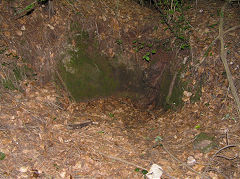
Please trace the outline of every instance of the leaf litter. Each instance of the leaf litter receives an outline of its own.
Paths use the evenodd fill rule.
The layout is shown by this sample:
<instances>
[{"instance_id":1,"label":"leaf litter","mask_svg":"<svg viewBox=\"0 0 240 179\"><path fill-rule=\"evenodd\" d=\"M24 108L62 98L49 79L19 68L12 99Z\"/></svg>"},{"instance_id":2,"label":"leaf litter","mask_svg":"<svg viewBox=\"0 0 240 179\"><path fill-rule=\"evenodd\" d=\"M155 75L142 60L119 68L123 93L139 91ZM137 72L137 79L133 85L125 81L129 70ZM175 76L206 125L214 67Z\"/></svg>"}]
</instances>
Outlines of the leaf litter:
<instances>
[{"instance_id":1,"label":"leaf litter","mask_svg":"<svg viewBox=\"0 0 240 179\"><path fill-rule=\"evenodd\" d=\"M142 171L150 169L151 165L155 163L161 166L163 170L163 178L199 178L204 174L211 178L239 178L239 145L240 137L239 118L236 113L235 105L226 80L225 71L219 57L218 43L207 52L212 55L204 57L205 50L217 36L217 28L213 32L209 26L216 23L215 18L208 19L209 15L214 16L219 5L213 2L209 5L199 2L198 9L188 12L188 16L192 18L195 31L193 31L191 45L193 54L191 63L187 63L189 71L185 71L184 80L192 79L191 87L194 88L200 77L207 79L200 89L201 93L199 101L191 102L191 98L194 92L187 90L183 99L185 105L176 111L168 111L158 110L150 111L137 108L129 98L110 97L77 103L71 102L63 91L59 91L52 82L40 87L35 81L25 81L22 93L16 90L12 91L1 89L0 102L0 177L5 178L131 178L143 178ZM228 48L232 51L228 55L230 67L236 82L239 78L239 46L235 45L239 38L239 28L230 35L226 35L226 41L230 42ZM211 133L219 143L219 148L214 149L206 154L192 148L196 136L202 132ZM112 4L109 0L99 4L106 8L106 15L102 15L93 3L87 4L85 10L101 15L101 19L107 22L108 14L115 14L114 8L116 4ZM229 6L226 25L227 29L238 24L235 15ZM114 27L116 31L122 24L113 19ZM136 13L139 9L134 10L123 8L127 13ZM121 20L137 25L137 23L130 18ZM187 164L190 159L194 161L190 169ZM10 30L3 33L8 37L12 36ZM156 31L151 35L159 37ZM197 71L190 71L195 67ZM105 34L100 34L104 39ZM195 63L195 58L200 60ZM138 18L143 19L144 15ZM120 9L123 4L119 4ZM148 9L144 13L148 14Z\"/></svg>"}]
</instances>

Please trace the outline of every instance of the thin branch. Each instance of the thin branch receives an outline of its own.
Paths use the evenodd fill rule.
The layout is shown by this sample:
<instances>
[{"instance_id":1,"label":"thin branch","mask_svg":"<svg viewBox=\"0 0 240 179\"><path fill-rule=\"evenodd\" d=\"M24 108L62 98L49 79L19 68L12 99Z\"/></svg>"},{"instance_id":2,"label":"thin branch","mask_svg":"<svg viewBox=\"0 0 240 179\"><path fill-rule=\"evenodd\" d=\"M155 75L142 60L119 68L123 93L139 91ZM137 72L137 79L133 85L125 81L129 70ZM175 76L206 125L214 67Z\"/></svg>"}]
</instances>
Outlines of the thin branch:
<instances>
[{"instance_id":1,"label":"thin branch","mask_svg":"<svg viewBox=\"0 0 240 179\"><path fill-rule=\"evenodd\" d=\"M228 132L228 131L227 129L225 133L226 135L226 144L229 145Z\"/></svg>"},{"instance_id":2,"label":"thin branch","mask_svg":"<svg viewBox=\"0 0 240 179\"><path fill-rule=\"evenodd\" d=\"M116 157L105 154L99 151L96 152L103 156L111 159L119 161L123 163L125 163L129 165L131 165L135 167L139 168L143 170L147 170L147 169L141 166L135 164L131 162L129 162L123 159Z\"/></svg>"},{"instance_id":3,"label":"thin branch","mask_svg":"<svg viewBox=\"0 0 240 179\"><path fill-rule=\"evenodd\" d=\"M64 89L72 99L75 103L75 99L70 92L67 87L67 86L63 80L61 76L58 72L56 69L56 74L64 88Z\"/></svg>"},{"instance_id":4,"label":"thin branch","mask_svg":"<svg viewBox=\"0 0 240 179\"><path fill-rule=\"evenodd\" d=\"M223 150L225 150L227 148L236 147L236 145L228 145L218 150L213 156L213 157L217 155L217 154Z\"/></svg>"},{"instance_id":5,"label":"thin branch","mask_svg":"<svg viewBox=\"0 0 240 179\"><path fill-rule=\"evenodd\" d=\"M176 33L170 24L169 24L167 19L166 16L158 5L157 1L155 0L154 0L154 4L156 9L158 10L162 17L164 22L168 27L172 34L176 37L178 37L177 33ZM185 39L184 41L186 41Z\"/></svg>"},{"instance_id":6,"label":"thin branch","mask_svg":"<svg viewBox=\"0 0 240 179\"><path fill-rule=\"evenodd\" d=\"M229 160L233 160L239 157L239 155L234 156L236 157L231 158L221 155L216 155L216 157L225 158L223 159Z\"/></svg>"},{"instance_id":7,"label":"thin branch","mask_svg":"<svg viewBox=\"0 0 240 179\"><path fill-rule=\"evenodd\" d=\"M240 28L240 25L232 27L227 30L223 32L224 35L229 32L237 29Z\"/></svg>"},{"instance_id":8,"label":"thin branch","mask_svg":"<svg viewBox=\"0 0 240 179\"><path fill-rule=\"evenodd\" d=\"M221 43L221 54L220 52L222 62L223 62L227 76L227 78L229 82L230 88L232 92L234 99L236 103L239 116L240 118L240 101L237 92L236 88L233 81L231 72L227 63L227 58L226 60L227 54L227 50L225 50L224 46L224 41L223 37L224 35L223 26L223 22L224 10L227 3L225 3L221 9L220 17L219 32L219 39Z\"/></svg>"},{"instance_id":9,"label":"thin branch","mask_svg":"<svg viewBox=\"0 0 240 179\"><path fill-rule=\"evenodd\" d=\"M189 166L183 162L181 161L172 154L166 147L163 143L161 143L164 150L175 160L179 163L181 163L181 165L185 166L185 167L198 175L204 178L209 178L209 177L201 173L200 173Z\"/></svg>"},{"instance_id":10,"label":"thin branch","mask_svg":"<svg viewBox=\"0 0 240 179\"><path fill-rule=\"evenodd\" d=\"M168 94L166 98L166 103L169 103L169 101L172 95L172 93L176 79L178 72L177 70L174 75L170 85Z\"/></svg>"},{"instance_id":11,"label":"thin branch","mask_svg":"<svg viewBox=\"0 0 240 179\"><path fill-rule=\"evenodd\" d=\"M220 35L218 35L211 43L201 56L203 56L202 60L198 63L198 66L205 60L206 56L205 55L209 49L213 46L218 39L219 39ZM232 27L227 30L223 32L223 35L227 34L229 32L237 29L240 28L240 25Z\"/></svg>"}]
</instances>

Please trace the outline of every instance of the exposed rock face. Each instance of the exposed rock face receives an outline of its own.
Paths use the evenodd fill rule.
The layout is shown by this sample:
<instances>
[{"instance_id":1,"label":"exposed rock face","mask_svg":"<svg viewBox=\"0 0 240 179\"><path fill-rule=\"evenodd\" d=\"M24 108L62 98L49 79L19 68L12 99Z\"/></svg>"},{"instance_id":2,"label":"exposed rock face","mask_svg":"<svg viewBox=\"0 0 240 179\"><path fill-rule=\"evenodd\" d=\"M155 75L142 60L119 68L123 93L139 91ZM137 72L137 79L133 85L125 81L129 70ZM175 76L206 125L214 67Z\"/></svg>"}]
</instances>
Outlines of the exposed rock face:
<instances>
[{"instance_id":1,"label":"exposed rock face","mask_svg":"<svg viewBox=\"0 0 240 179\"><path fill-rule=\"evenodd\" d=\"M144 106L151 105L154 107L158 105L159 96L161 91L160 90L162 79L163 74L166 70L167 68L167 64L168 63L159 61L153 65L146 71L144 76L145 76L144 80L145 86L147 92L145 98Z\"/></svg>"},{"instance_id":2,"label":"exposed rock face","mask_svg":"<svg viewBox=\"0 0 240 179\"><path fill-rule=\"evenodd\" d=\"M154 108L160 104L159 101L163 102L164 101L167 94L167 90L163 91L165 87L168 91L169 85L169 76L171 79L169 72L170 66L170 62L172 59L172 55L169 53L167 53L162 50L160 53L155 56L154 55L153 61L149 68L147 68L144 72L143 78L145 94L142 100L141 105L142 107L146 107L151 106L149 107Z\"/></svg>"}]
</instances>

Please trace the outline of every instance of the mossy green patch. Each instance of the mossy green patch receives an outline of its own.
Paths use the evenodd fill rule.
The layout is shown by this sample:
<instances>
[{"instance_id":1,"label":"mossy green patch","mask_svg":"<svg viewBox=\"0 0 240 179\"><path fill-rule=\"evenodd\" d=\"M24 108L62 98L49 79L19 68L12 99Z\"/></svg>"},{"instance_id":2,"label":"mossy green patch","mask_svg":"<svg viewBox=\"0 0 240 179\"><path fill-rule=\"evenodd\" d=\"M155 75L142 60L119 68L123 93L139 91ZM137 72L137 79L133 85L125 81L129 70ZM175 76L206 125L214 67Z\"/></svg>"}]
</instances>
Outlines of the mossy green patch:
<instances>
[{"instance_id":1,"label":"mossy green patch","mask_svg":"<svg viewBox=\"0 0 240 179\"><path fill-rule=\"evenodd\" d=\"M73 39L75 42L75 46L70 49L66 50L65 54L60 58L62 58L58 66L58 70L63 80L66 85L68 90L76 101L85 100L98 97L111 95L116 91L119 85L119 82L114 73L114 69L112 65L107 58L105 58L97 52L97 44L94 38L92 39L90 38L88 32L82 31L78 24L72 24L71 28L73 35L69 40L70 43Z\"/></svg>"},{"instance_id":2,"label":"mossy green patch","mask_svg":"<svg viewBox=\"0 0 240 179\"><path fill-rule=\"evenodd\" d=\"M173 87L171 96L168 97L169 89L172 82L173 78L174 75L169 71L171 70L166 70L163 74L161 80L162 81L160 86L161 86L159 90L160 90L160 95L158 99L158 105L162 106L165 110L171 109L175 110L181 107L183 104L182 98L184 89L186 85L186 84L181 81L180 77L179 72L175 80L174 86Z\"/></svg>"},{"instance_id":3,"label":"mossy green patch","mask_svg":"<svg viewBox=\"0 0 240 179\"><path fill-rule=\"evenodd\" d=\"M13 81L9 80L11 79L5 79L7 80L2 80L1 82L2 86L6 89L13 90L17 89L14 84Z\"/></svg>"},{"instance_id":4,"label":"mossy green patch","mask_svg":"<svg viewBox=\"0 0 240 179\"><path fill-rule=\"evenodd\" d=\"M60 64L59 67L60 73L69 91L76 101L83 100L96 97L105 96L112 94L117 89L118 85L118 81L114 77L113 73L113 69L106 59L99 57L92 58L85 54L80 51L71 51L69 52L71 59L67 64ZM71 68L70 72L67 68ZM66 65L68 66L66 69Z\"/></svg>"},{"instance_id":5,"label":"mossy green patch","mask_svg":"<svg viewBox=\"0 0 240 179\"><path fill-rule=\"evenodd\" d=\"M208 152L214 148L216 148L218 145L216 141L214 136L212 136L209 134L202 132L196 136L195 135L195 139L193 143L193 147L195 150L199 150L203 153L207 153Z\"/></svg>"}]
</instances>

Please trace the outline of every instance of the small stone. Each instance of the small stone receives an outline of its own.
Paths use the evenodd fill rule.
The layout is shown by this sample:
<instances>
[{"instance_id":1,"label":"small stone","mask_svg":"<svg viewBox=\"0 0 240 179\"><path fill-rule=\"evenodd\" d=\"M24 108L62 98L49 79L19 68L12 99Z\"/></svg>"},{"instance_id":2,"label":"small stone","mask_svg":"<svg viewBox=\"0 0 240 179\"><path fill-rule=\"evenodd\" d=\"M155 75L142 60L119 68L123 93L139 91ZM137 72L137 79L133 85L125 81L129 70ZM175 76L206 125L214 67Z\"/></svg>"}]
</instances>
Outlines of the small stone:
<instances>
[{"instance_id":1,"label":"small stone","mask_svg":"<svg viewBox=\"0 0 240 179\"><path fill-rule=\"evenodd\" d=\"M22 31L25 31L26 29L25 25L24 24L21 28Z\"/></svg>"},{"instance_id":2,"label":"small stone","mask_svg":"<svg viewBox=\"0 0 240 179\"><path fill-rule=\"evenodd\" d=\"M62 178L66 178L66 171L62 171L60 174L61 179Z\"/></svg>"},{"instance_id":3,"label":"small stone","mask_svg":"<svg viewBox=\"0 0 240 179\"><path fill-rule=\"evenodd\" d=\"M54 30L54 27L52 25L48 24L47 26L52 30Z\"/></svg>"},{"instance_id":4,"label":"small stone","mask_svg":"<svg viewBox=\"0 0 240 179\"><path fill-rule=\"evenodd\" d=\"M190 156L189 156L187 160L187 164L191 166L195 165L196 163L196 161L194 157Z\"/></svg>"},{"instance_id":5,"label":"small stone","mask_svg":"<svg viewBox=\"0 0 240 179\"><path fill-rule=\"evenodd\" d=\"M19 30L17 30L16 33L18 36L22 36L23 32Z\"/></svg>"},{"instance_id":6,"label":"small stone","mask_svg":"<svg viewBox=\"0 0 240 179\"><path fill-rule=\"evenodd\" d=\"M27 166L23 166L18 170L23 173L24 173L28 171L28 167Z\"/></svg>"}]
</instances>

